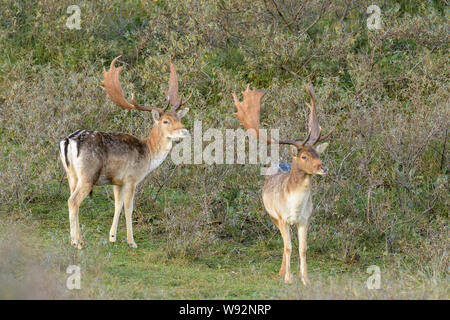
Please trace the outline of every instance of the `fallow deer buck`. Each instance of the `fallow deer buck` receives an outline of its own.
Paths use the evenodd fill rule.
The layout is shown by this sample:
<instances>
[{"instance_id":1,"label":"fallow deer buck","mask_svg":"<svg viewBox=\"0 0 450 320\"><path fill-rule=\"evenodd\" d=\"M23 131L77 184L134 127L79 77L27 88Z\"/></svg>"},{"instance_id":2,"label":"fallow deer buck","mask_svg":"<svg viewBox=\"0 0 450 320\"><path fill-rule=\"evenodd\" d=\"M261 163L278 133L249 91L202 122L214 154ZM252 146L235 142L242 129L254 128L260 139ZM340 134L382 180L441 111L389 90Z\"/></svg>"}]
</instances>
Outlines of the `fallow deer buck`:
<instances>
[{"instance_id":1,"label":"fallow deer buck","mask_svg":"<svg viewBox=\"0 0 450 320\"><path fill-rule=\"evenodd\" d=\"M322 137L317 116L313 89L310 82L307 87L311 100L311 104L307 104L310 110L309 121L309 131L306 139L288 140L282 140L278 141L267 138L260 133L260 102L265 92L255 89L251 91L249 85L243 93L242 103L233 92L233 98L238 112L233 114L238 118L245 129L258 138L269 143L286 144L291 146L292 164L281 163L276 169L276 173L267 176L262 192L262 197L265 208L273 222L280 231L284 242L284 248L282 262L279 274L287 284L293 280L290 270L291 242L290 226L296 224L298 231L300 262L300 277L305 285L309 285L306 262L307 238L307 231L312 209L311 186L311 177L316 174L321 175L326 174L328 169L323 164L319 156L327 148L328 142L315 146L319 142L325 140L332 132Z\"/></svg>"},{"instance_id":2,"label":"fallow deer buck","mask_svg":"<svg viewBox=\"0 0 450 320\"><path fill-rule=\"evenodd\" d=\"M109 133L85 130L78 130L59 142L60 157L67 175L71 194L68 202L71 244L79 249L83 246L78 217L80 204L92 190L94 185L113 185L115 201L115 209L113 221L109 236L109 242L116 242L116 234L119 218L123 205L125 206L125 212L127 232L127 241L130 246L136 248L132 230L132 218L134 195L137 184L162 163L167 156L172 146L172 140L182 138L189 134L182 124L180 119L188 112L187 108L177 111L188 99L184 101L178 98L178 81L174 64L170 61L170 70L169 87L166 93L167 102L164 108L148 107L140 106L132 96L131 103L125 99L119 80L119 76L123 66L116 68L115 64L120 56L112 60L109 71L104 70L104 88L110 100L119 107L129 110L151 111L154 123L148 138L141 139L125 133Z\"/></svg>"}]
</instances>

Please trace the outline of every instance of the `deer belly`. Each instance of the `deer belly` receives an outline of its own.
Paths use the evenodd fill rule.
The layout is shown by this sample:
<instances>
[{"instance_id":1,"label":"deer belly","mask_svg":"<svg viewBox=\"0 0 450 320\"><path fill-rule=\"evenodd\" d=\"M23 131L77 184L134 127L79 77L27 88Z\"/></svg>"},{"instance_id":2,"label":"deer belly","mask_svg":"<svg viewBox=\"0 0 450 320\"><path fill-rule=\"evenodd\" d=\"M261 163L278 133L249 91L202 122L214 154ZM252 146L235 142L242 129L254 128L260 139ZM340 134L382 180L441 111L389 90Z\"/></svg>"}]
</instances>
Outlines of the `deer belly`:
<instances>
[{"instance_id":1,"label":"deer belly","mask_svg":"<svg viewBox=\"0 0 450 320\"><path fill-rule=\"evenodd\" d=\"M100 176L98 180L96 181L95 185L108 185L112 184L112 180L109 178L105 176Z\"/></svg>"},{"instance_id":2,"label":"deer belly","mask_svg":"<svg viewBox=\"0 0 450 320\"><path fill-rule=\"evenodd\" d=\"M293 195L290 197L288 197L287 206L287 212L286 221L290 224L306 223L311 215L312 209L310 197L310 193L309 192L303 193Z\"/></svg>"}]
</instances>

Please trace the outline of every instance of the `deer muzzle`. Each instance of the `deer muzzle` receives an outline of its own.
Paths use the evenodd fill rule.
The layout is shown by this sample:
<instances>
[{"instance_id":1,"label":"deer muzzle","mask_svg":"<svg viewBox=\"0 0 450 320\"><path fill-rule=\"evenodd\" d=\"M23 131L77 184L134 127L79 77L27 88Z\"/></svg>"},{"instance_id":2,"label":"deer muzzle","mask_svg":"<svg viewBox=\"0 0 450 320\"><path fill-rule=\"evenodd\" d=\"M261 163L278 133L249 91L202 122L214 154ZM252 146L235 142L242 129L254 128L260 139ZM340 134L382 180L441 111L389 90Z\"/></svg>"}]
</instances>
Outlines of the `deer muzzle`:
<instances>
[{"instance_id":1,"label":"deer muzzle","mask_svg":"<svg viewBox=\"0 0 450 320\"><path fill-rule=\"evenodd\" d=\"M322 175L326 175L328 173L328 169L325 165L321 165L318 172L317 173L317 174Z\"/></svg>"},{"instance_id":2,"label":"deer muzzle","mask_svg":"<svg viewBox=\"0 0 450 320\"><path fill-rule=\"evenodd\" d=\"M174 130L170 137L170 138L175 139L180 139L185 137L189 135L189 131L186 129L176 129L178 130Z\"/></svg>"}]
</instances>

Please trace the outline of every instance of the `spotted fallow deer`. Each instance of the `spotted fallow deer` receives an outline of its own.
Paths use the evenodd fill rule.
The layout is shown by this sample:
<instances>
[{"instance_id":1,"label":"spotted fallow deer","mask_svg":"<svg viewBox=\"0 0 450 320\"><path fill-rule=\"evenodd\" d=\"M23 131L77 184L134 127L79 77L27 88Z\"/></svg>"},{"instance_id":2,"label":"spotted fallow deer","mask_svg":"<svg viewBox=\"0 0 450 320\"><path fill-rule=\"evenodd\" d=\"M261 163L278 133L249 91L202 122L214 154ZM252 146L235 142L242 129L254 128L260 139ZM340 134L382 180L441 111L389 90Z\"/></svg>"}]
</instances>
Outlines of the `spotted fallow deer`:
<instances>
[{"instance_id":1,"label":"spotted fallow deer","mask_svg":"<svg viewBox=\"0 0 450 320\"><path fill-rule=\"evenodd\" d=\"M109 236L109 242L115 242L119 217L124 204L127 232L127 241L130 246L136 248L132 230L132 217L135 188L149 173L160 165L167 156L172 147L172 141L185 137L189 134L181 122L181 118L188 112L188 108L177 111L188 99L184 101L178 98L178 81L174 64L170 61L170 70L169 87L166 93L167 102L164 108L148 107L140 106L132 96L131 103L125 99L119 80L119 76L123 66L116 68L115 64L120 56L112 60L109 71L104 70L104 88L110 100L119 107L129 110L150 111L154 122L151 132L147 138L141 139L125 133L109 133L86 130L78 130L60 141L60 157L67 175L71 194L68 200L70 227L70 238L71 244L80 250L83 246L78 217L80 204L91 192L94 185L113 185L115 201L115 209L113 221Z\"/></svg>"},{"instance_id":2,"label":"spotted fallow deer","mask_svg":"<svg viewBox=\"0 0 450 320\"><path fill-rule=\"evenodd\" d=\"M262 197L265 208L273 222L280 231L284 242L283 256L279 276L284 277L286 283L292 282L292 275L290 271L291 241L291 225L296 225L298 231L300 262L300 276L304 285L309 285L309 281L306 263L307 237L307 231L312 210L311 185L311 176L316 175L325 175L329 169L322 163L319 156L326 148L328 143L317 145L317 143L324 140L333 132L322 137L317 116L313 89L310 82L306 87L311 99L311 104L306 103L310 110L308 135L306 139L288 140L277 141L263 136L260 132L260 103L265 92L255 89L251 91L249 85L246 91L242 92L243 96L242 103L233 92L233 98L238 112L233 114L238 118L245 129L258 138L269 143L287 144L291 146L292 164L282 163L275 168L275 173L267 176L262 192Z\"/></svg>"}]
</instances>

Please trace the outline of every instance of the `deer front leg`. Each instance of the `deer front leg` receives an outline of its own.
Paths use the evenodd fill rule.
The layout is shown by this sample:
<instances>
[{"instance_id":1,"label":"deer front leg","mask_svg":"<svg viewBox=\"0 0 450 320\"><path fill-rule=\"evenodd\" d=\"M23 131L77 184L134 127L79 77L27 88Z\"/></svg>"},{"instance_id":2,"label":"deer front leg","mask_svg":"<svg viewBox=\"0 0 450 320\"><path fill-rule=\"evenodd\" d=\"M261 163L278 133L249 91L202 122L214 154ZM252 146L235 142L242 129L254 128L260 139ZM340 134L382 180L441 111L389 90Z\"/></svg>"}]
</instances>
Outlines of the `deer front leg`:
<instances>
[{"instance_id":1,"label":"deer front leg","mask_svg":"<svg viewBox=\"0 0 450 320\"><path fill-rule=\"evenodd\" d=\"M284 275L284 279L285 283L291 283L292 281L292 275L290 271L290 262L291 250L292 248L291 243L290 226L284 221L280 221L280 230L283 238L284 246L283 260L285 271ZM283 268L283 263L282 265L282 270Z\"/></svg>"},{"instance_id":2,"label":"deer front leg","mask_svg":"<svg viewBox=\"0 0 450 320\"><path fill-rule=\"evenodd\" d=\"M285 263L286 259L286 255L285 250L283 250L282 265L281 263L280 272L279 270L278 276L283 277L285 274L286 270Z\"/></svg>"},{"instance_id":3,"label":"deer front leg","mask_svg":"<svg viewBox=\"0 0 450 320\"><path fill-rule=\"evenodd\" d=\"M124 203L124 199L123 188L120 186L113 186L114 195L115 201L115 211L112 225L110 230L109 237L109 241L111 242L115 242L116 240L116 235L120 214Z\"/></svg>"},{"instance_id":4,"label":"deer front leg","mask_svg":"<svg viewBox=\"0 0 450 320\"><path fill-rule=\"evenodd\" d=\"M280 270L278 274L278 276L283 277L285 273L285 260L286 256L285 255L285 251L283 250L282 264L281 265ZM278 220L273 217L274 216L269 215L270 218L277 228L281 231Z\"/></svg>"},{"instance_id":5,"label":"deer front leg","mask_svg":"<svg viewBox=\"0 0 450 320\"><path fill-rule=\"evenodd\" d=\"M127 235L127 242L131 247L136 248L137 248L137 246L134 240L133 236L132 223L132 219L133 205L135 189L135 185L133 184L134 185L129 185L125 186L123 191L124 193L124 197L125 215L126 219Z\"/></svg>"},{"instance_id":6,"label":"deer front leg","mask_svg":"<svg viewBox=\"0 0 450 320\"><path fill-rule=\"evenodd\" d=\"M298 232L299 244L300 266L300 276L304 285L306 286L310 285L309 277L308 277L306 260L307 242L307 234L308 224L298 224L297 226Z\"/></svg>"}]
</instances>

